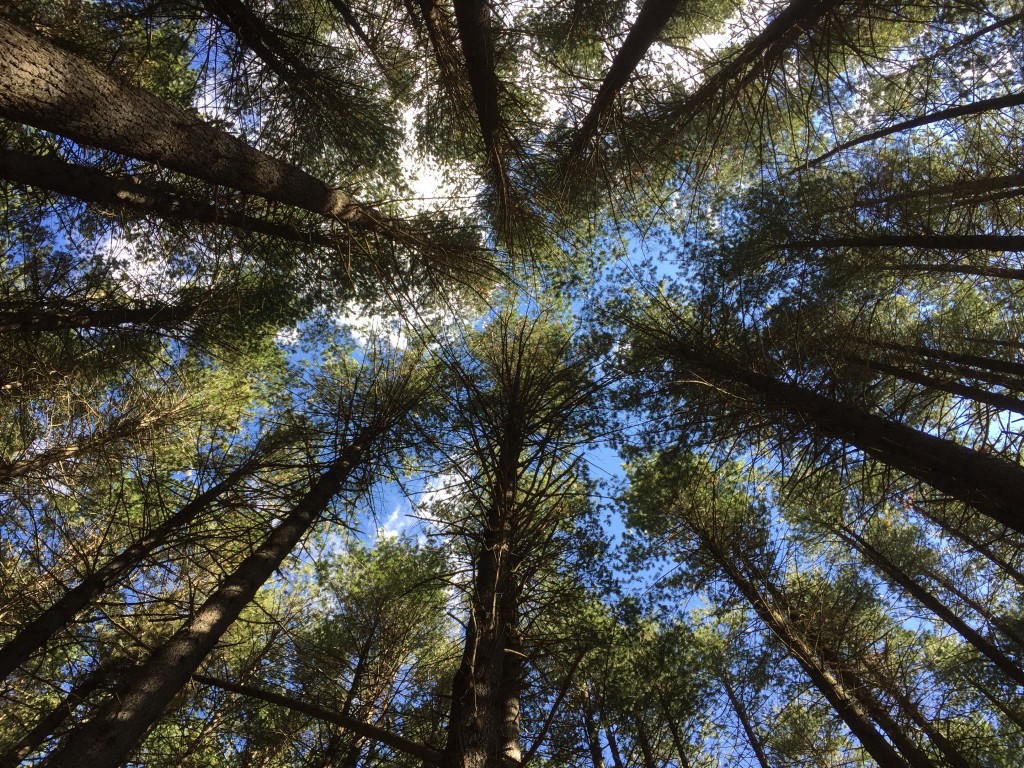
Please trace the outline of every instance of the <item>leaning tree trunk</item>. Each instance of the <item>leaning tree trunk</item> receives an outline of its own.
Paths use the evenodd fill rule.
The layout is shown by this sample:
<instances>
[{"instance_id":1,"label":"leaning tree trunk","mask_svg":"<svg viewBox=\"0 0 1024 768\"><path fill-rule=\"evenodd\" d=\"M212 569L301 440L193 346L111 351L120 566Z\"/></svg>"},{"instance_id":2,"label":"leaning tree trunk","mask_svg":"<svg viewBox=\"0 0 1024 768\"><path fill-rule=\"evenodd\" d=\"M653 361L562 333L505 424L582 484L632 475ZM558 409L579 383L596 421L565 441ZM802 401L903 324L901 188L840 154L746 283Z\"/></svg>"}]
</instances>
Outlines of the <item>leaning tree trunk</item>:
<instances>
[{"instance_id":1,"label":"leaning tree trunk","mask_svg":"<svg viewBox=\"0 0 1024 768\"><path fill-rule=\"evenodd\" d=\"M257 549L243 561L186 623L127 678L115 697L68 736L67 740L43 763L49 768L116 768L126 762L134 749L228 629L319 518L345 481L364 458L373 433L365 433L352 443L317 480L309 491Z\"/></svg>"},{"instance_id":2,"label":"leaning tree trunk","mask_svg":"<svg viewBox=\"0 0 1024 768\"><path fill-rule=\"evenodd\" d=\"M9 150L0 150L0 177L18 184L43 189L99 206L100 212L112 216L118 211L127 210L139 215L171 220L231 227L243 232L266 235L293 243L301 247L318 246L334 249L351 248L357 252L362 250L358 238L341 237L286 221L275 221L247 214L243 211L210 202L193 199L178 193L149 186L132 177L111 175L90 166L65 162L57 158L36 156Z\"/></svg>"},{"instance_id":3,"label":"leaning tree trunk","mask_svg":"<svg viewBox=\"0 0 1024 768\"><path fill-rule=\"evenodd\" d=\"M837 535L862 554L865 559L879 570L892 582L904 590L914 599L961 636L961 638L992 663L1009 679L1019 685L1024 686L1024 670L1009 657L1000 651L996 645L971 626L938 598L922 586L866 540L849 529L836 529Z\"/></svg>"},{"instance_id":4,"label":"leaning tree trunk","mask_svg":"<svg viewBox=\"0 0 1024 768\"><path fill-rule=\"evenodd\" d=\"M78 584L66 592L39 616L22 627L15 636L0 649L0 680L4 679L37 652L43 649L55 634L73 621L77 614L129 573L140 563L166 542L170 535L188 525L212 506L219 498L246 478L267 459L262 453L255 453L223 479L195 497L166 520L87 576Z\"/></svg>"},{"instance_id":5,"label":"leaning tree trunk","mask_svg":"<svg viewBox=\"0 0 1024 768\"><path fill-rule=\"evenodd\" d=\"M845 404L805 388L756 371L712 349L699 349L673 339L668 341L668 356L682 369L710 379L719 386L728 389L737 387L745 395L753 392L771 410L799 418L810 432L833 438L859 449L869 456L965 503L991 518L1019 532L1024 532L1024 517L1019 500L1024 497L1024 470L1005 460L881 417L857 406Z\"/></svg>"},{"instance_id":6,"label":"leaning tree trunk","mask_svg":"<svg viewBox=\"0 0 1024 768\"><path fill-rule=\"evenodd\" d=\"M695 527L694 529L707 551L753 609L764 624L774 633L805 672L812 683L830 704L837 715L881 768L918 768L917 764L910 763L883 737L841 675L830 669L825 665L813 643L809 642L793 623L788 615L770 596L762 591L740 566L736 553L727 550L716 541L714 535Z\"/></svg>"},{"instance_id":7,"label":"leaning tree trunk","mask_svg":"<svg viewBox=\"0 0 1024 768\"><path fill-rule=\"evenodd\" d=\"M71 138L75 141L149 161L196 178L328 216L375 231L389 238L412 243L421 242L421 237L339 189L335 189L297 167L260 152L239 139L201 120L198 116L172 104L136 86L130 85L43 39L0 18L0 116Z\"/></svg>"}]
</instances>

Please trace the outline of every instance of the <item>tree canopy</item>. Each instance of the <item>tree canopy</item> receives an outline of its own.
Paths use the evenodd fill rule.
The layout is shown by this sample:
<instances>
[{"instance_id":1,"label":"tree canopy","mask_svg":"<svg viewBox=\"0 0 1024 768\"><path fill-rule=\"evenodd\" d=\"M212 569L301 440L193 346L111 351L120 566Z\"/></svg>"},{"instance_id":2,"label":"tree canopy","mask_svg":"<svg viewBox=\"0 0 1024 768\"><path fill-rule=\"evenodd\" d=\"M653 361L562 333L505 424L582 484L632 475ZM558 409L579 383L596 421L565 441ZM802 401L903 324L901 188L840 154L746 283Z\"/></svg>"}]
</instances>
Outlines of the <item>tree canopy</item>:
<instances>
[{"instance_id":1,"label":"tree canopy","mask_svg":"<svg viewBox=\"0 0 1024 768\"><path fill-rule=\"evenodd\" d=\"M111 768L117 766L551 768L1017 768L1024 743L1024 9L1014 2L847 0L539 0L501 4L470 0L8 0L0 13L0 553L0 766Z\"/></svg>"}]
</instances>

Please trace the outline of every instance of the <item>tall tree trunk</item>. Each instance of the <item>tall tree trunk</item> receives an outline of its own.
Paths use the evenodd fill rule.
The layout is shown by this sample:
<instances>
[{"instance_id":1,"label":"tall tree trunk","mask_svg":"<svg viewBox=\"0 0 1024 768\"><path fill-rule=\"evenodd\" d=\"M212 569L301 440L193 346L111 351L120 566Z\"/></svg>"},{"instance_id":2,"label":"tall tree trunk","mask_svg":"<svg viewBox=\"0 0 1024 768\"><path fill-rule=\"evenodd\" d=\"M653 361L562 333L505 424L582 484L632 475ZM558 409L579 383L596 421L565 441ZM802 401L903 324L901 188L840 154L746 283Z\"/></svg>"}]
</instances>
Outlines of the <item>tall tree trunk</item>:
<instances>
[{"instance_id":1,"label":"tall tree trunk","mask_svg":"<svg viewBox=\"0 0 1024 768\"><path fill-rule=\"evenodd\" d=\"M839 440L860 450L871 457L952 496L1008 527L1024 533L1024 518L1018 501L1024 497L1024 470L999 457L988 455L953 442L878 416L856 406L842 403L802 387L753 370L739 362L708 348L695 349L684 341L663 336L668 357L681 369L709 379L719 386L727 389L739 387L737 394L755 393L769 409L799 418L808 430Z\"/></svg>"},{"instance_id":2,"label":"tall tree trunk","mask_svg":"<svg viewBox=\"0 0 1024 768\"><path fill-rule=\"evenodd\" d=\"M14 304L7 302L0 304L0 334L50 332L73 329L85 330L114 329L124 326L144 327L156 331L169 331L181 329L199 312L201 306L194 304L166 304L162 303L109 305L94 306L67 302L51 303L35 302L29 307L20 302Z\"/></svg>"},{"instance_id":3,"label":"tall tree trunk","mask_svg":"<svg viewBox=\"0 0 1024 768\"><path fill-rule=\"evenodd\" d=\"M313 245L334 249L344 247L360 252L359 238L335 236L285 221L278 222L250 215L238 210L208 201L199 201L143 184L133 177L113 176L96 168L66 162L57 158L35 156L8 150L0 150L0 177L18 184L43 189L99 206L102 213L126 210L142 215L172 220L231 227L247 233L263 234L305 247Z\"/></svg>"},{"instance_id":4,"label":"tall tree trunk","mask_svg":"<svg viewBox=\"0 0 1024 768\"><path fill-rule=\"evenodd\" d=\"M845 205L830 212L848 211L857 208L866 208L924 198L932 200L941 205L948 205L965 197L969 199L971 195L982 195L1009 190L1013 190L1024 185L1024 173L966 179L944 184L936 184L907 191L874 197L857 199L852 206ZM1014 194L1024 194L1015 190Z\"/></svg>"},{"instance_id":5,"label":"tall tree trunk","mask_svg":"<svg viewBox=\"0 0 1024 768\"><path fill-rule=\"evenodd\" d=\"M880 687L893 699L903 714L907 716L942 754L949 768L977 768L977 764L969 760L955 743L941 733L936 724L931 721L889 675L882 669L880 664L867 653L860 661L880 683Z\"/></svg>"},{"instance_id":6,"label":"tall tree trunk","mask_svg":"<svg viewBox=\"0 0 1024 768\"><path fill-rule=\"evenodd\" d=\"M622 45L617 51L593 101L574 138L570 158L578 157L597 130L603 117L620 91L627 83L648 49L655 43L665 26L679 7L683 0L645 0ZM577 170L570 167L569 173Z\"/></svg>"},{"instance_id":7,"label":"tall tree trunk","mask_svg":"<svg viewBox=\"0 0 1024 768\"><path fill-rule=\"evenodd\" d=\"M677 723L671 712L666 699L664 695L659 693L659 701L662 713L668 726L680 768L692 768L684 744L686 743Z\"/></svg>"},{"instance_id":8,"label":"tall tree trunk","mask_svg":"<svg viewBox=\"0 0 1024 768\"><path fill-rule=\"evenodd\" d=\"M1024 671L1011 659L1000 651L995 645L956 614L940 600L918 583L860 535L845 527L835 529L837 535L862 554L867 561L876 567L887 577L956 632L972 647L991 662L1011 680L1020 685L1024 685Z\"/></svg>"},{"instance_id":9,"label":"tall tree trunk","mask_svg":"<svg viewBox=\"0 0 1024 768\"><path fill-rule=\"evenodd\" d=\"M388 238L418 245L422 238L406 229L404 225L365 205L343 191L331 187L297 167L268 156L218 128L140 88L121 81L97 67L0 18L0 116L65 136L76 141L155 163L184 174L334 218L378 232Z\"/></svg>"},{"instance_id":10,"label":"tall tree trunk","mask_svg":"<svg viewBox=\"0 0 1024 768\"><path fill-rule=\"evenodd\" d=\"M452 705L445 751L445 768L500 768L509 756L518 758L519 746L518 721L518 698L520 694L522 657L518 646L518 586L514 573L520 557L514 551L519 460L525 441L515 421L521 414L511 413L502 422L499 449L494 457L495 481L491 490L485 523L474 559L474 574L462 661L453 681Z\"/></svg>"},{"instance_id":11,"label":"tall tree trunk","mask_svg":"<svg viewBox=\"0 0 1024 768\"><path fill-rule=\"evenodd\" d=\"M581 712L586 733L588 746L591 756L592 768L606 768L597 720L590 699L590 688L589 683L581 694Z\"/></svg>"},{"instance_id":12,"label":"tall tree trunk","mask_svg":"<svg viewBox=\"0 0 1024 768\"><path fill-rule=\"evenodd\" d=\"M600 717L608 744L609 750L614 768L625 768L625 766L614 730L610 724L603 708L600 711Z\"/></svg>"},{"instance_id":13,"label":"tall tree trunk","mask_svg":"<svg viewBox=\"0 0 1024 768\"><path fill-rule=\"evenodd\" d=\"M975 265L959 263L942 264L938 263L918 263L909 262L901 264L884 264L876 266L868 266L864 268L908 274L918 273L927 274L953 274L971 277L982 277L995 278L1003 280L1024 280L1024 269L1004 267L989 265Z\"/></svg>"},{"instance_id":14,"label":"tall tree trunk","mask_svg":"<svg viewBox=\"0 0 1024 768\"><path fill-rule=\"evenodd\" d=\"M946 362L979 370L974 372L963 370L960 375L984 379L984 371L1006 374L1017 378L1020 385L1024 385L1024 365L1020 362L934 348L919 344L915 345L881 341L855 336L851 340L863 345L900 352L917 356ZM973 339L977 343L983 343L987 340ZM999 343L993 340L988 343Z\"/></svg>"},{"instance_id":15,"label":"tall tree trunk","mask_svg":"<svg viewBox=\"0 0 1024 768\"><path fill-rule=\"evenodd\" d=\"M776 16L761 32L750 40L699 87L670 108L670 119L678 126L686 125L711 102L723 94L727 86L745 73L747 78L776 65L799 37L805 34L824 16L840 4L835 0L794 0Z\"/></svg>"},{"instance_id":16,"label":"tall tree trunk","mask_svg":"<svg viewBox=\"0 0 1024 768\"><path fill-rule=\"evenodd\" d=\"M139 414L130 412L117 415L101 428L96 429L90 433L80 435L68 443L52 445L37 452L11 459L0 459L0 486L13 480L48 466L74 457L93 448L114 443L118 441L146 434L154 428L176 417L186 406L186 402L180 400L158 411Z\"/></svg>"},{"instance_id":17,"label":"tall tree trunk","mask_svg":"<svg viewBox=\"0 0 1024 768\"><path fill-rule=\"evenodd\" d=\"M939 379L920 372L911 370L885 362L862 357L855 354L846 354L846 359L869 370L890 375L935 390L949 393L981 403L990 405L1000 410L1005 410L1024 415L1024 400L1008 395L956 382Z\"/></svg>"},{"instance_id":18,"label":"tall tree trunk","mask_svg":"<svg viewBox=\"0 0 1024 768\"><path fill-rule=\"evenodd\" d=\"M864 134L840 144L827 152L808 161L794 171L805 170L816 166L844 150L866 143L915 128L946 120L1010 108L1024 105L1024 93L1014 93L988 99L983 99L970 103L935 111L918 117L900 122L888 127Z\"/></svg>"},{"instance_id":19,"label":"tall tree trunk","mask_svg":"<svg viewBox=\"0 0 1024 768\"><path fill-rule=\"evenodd\" d=\"M187 622L128 677L114 698L75 730L44 764L49 768L115 768L126 761L150 727L161 716L173 697L179 692L226 631L315 523L351 473L361 462L373 437L365 433L355 440L316 481L311 489L253 553L242 561Z\"/></svg>"},{"instance_id":20,"label":"tall tree trunk","mask_svg":"<svg viewBox=\"0 0 1024 768\"><path fill-rule=\"evenodd\" d=\"M648 733L641 717L636 717L635 722L636 735L641 751L644 768L659 768L651 741Z\"/></svg>"},{"instance_id":21,"label":"tall tree trunk","mask_svg":"<svg viewBox=\"0 0 1024 768\"><path fill-rule=\"evenodd\" d=\"M141 562L167 541L171 534L186 527L223 495L250 475L266 461L263 450L270 450L280 438L272 438L270 444L258 449L224 478L186 504L166 520L123 551L99 567L77 585L66 592L38 617L21 627L17 634L0 649L0 681L10 675L33 654L42 649L56 633L73 621L77 614L128 574Z\"/></svg>"},{"instance_id":22,"label":"tall tree trunk","mask_svg":"<svg viewBox=\"0 0 1024 768\"><path fill-rule=\"evenodd\" d=\"M760 737L754 728L745 706L736 693L724 671L719 677L722 683L728 699L740 723L748 742L753 750L759 765L763 768L771 768Z\"/></svg>"},{"instance_id":23,"label":"tall tree trunk","mask_svg":"<svg viewBox=\"0 0 1024 768\"><path fill-rule=\"evenodd\" d=\"M1018 585L1024 588L1024 572L993 549L990 542L986 542L965 530L963 525L959 525L933 510L915 506L915 510L925 518L940 527L944 533L958 540L971 549L985 557Z\"/></svg>"},{"instance_id":24,"label":"tall tree trunk","mask_svg":"<svg viewBox=\"0 0 1024 768\"><path fill-rule=\"evenodd\" d=\"M23 764L23 760L29 756L42 745L45 740L57 731L66 720L70 718L75 709L85 701L93 692L108 680L111 664L101 664L87 673L73 685L63 699L38 721L26 734L0 755L0 768L15 768Z\"/></svg>"},{"instance_id":25,"label":"tall tree trunk","mask_svg":"<svg viewBox=\"0 0 1024 768\"><path fill-rule=\"evenodd\" d=\"M695 530L705 547L762 621L783 643L814 685L830 704L837 715L881 768L917 768L916 764L909 763L879 732L869 716L840 674L825 665L814 644L806 639L783 609L777 605L769 594L764 594L742 570L736 553L727 550L716 542L713 535L695 526Z\"/></svg>"}]
</instances>

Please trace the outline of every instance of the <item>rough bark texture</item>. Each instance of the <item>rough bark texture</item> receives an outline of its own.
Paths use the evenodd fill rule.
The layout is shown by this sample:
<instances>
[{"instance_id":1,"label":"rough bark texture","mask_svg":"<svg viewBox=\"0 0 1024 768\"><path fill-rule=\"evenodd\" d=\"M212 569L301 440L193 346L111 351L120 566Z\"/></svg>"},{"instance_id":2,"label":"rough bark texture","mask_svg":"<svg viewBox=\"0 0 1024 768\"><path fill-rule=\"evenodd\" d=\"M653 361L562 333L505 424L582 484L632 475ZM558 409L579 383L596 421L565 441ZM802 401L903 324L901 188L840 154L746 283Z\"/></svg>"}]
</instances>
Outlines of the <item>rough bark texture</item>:
<instances>
[{"instance_id":1,"label":"rough bark texture","mask_svg":"<svg viewBox=\"0 0 1024 768\"><path fill-rule=\"evenodd\" d=\"M198 116L170 104L144 90L121 81L93 65L0 18L0 116L63 135L81 143L110 150L147 161L214 183L376 230L391 237L409 238L403 227L340 190L331 187L301 169L253 149L244 142L202 121Z\"/></svg>"},{"instance_id":2,"label":"rough bark texture","mask_svg":"<svg viewBox=\"0 0 1024 768\"><path fill-rule=\"evenodd\" d=\"M49 768L116 768L127 760L149 728L160 716L229 627L317 520L362 457L367 441L365 437L354 442L332 466L321 475L310 490L256 551L246 558L182 627L127 678L115 697L69 735L68 739L43 763Z\"/></svg>"},{"instance_id":3,"label":"rough bark texture","mask_svg":"<svg viewBox=\"0 0 1024 768\"><path fill-rule=\"evenodd\" d=\"M116 211L127 210L140 214L165 219L233 227L243 232L263 234L305 246L312 245L335 248L355 242L349 237L340 238L284 222L278 222L256 217L214 202L196 200L146 185L131 177L112 176L95 168L66 162L52 157L40 157L12 151L0 151L0 176L16 183L50 191L96 205Z\"/></svg>"},{"instance_id":4,"label":"rough bark texture","mask_svg":"<svg viewBox=\"0 0 1024 768\"><path fill-rule=\"evenodd\" d=\"M697 350L677 343L670 354L681 369L706 377L727 388L737 385L756 394L771 410L797 417L805 429L839 440L860 450L866 454L959 500L1012 529L1024 533L1024 518L1018 501L1024 497L1024 470L999 457L991 456L876 415L855 406L844 404L797 385L782 381L753 370L712 350Z\"/></svg>"},{"instance_id":5,"label":"rough bark texture","mask_svg":"<svg viewBox=\"0 0 1024 768\"><path fill-rule=\"evenodd\" d=\"M23 626L11 640L0 649L0 681L11 674L33 654L42 649L57 632L74 620L76 615L98 597L102 595L168 539L172 533L185 527L203 513L221 496L253 472L265 457L254 455L223 479L190 501L164 522L145 535L118 555L108 561L72 588L35 619Z\"/></svg>"},{"instance_id":6,"label":"rough bark texture","mask_svg":"<svg viewBox=\"0 0 1024 768\"><path fill-rule=\"evenodd\" d=\"M497 768L519 758L519 699L522 683L522 656L518 644L518 586L514 574L518 559L515 553L515 499L519 457L523 449L523 438L511 423L506 422L498 455L495 485L492 492L485 526L474 561L474 582L465 634L464 654L453 683L452 705L444 761L445 768Z\"/></svg>"}]
</instances>

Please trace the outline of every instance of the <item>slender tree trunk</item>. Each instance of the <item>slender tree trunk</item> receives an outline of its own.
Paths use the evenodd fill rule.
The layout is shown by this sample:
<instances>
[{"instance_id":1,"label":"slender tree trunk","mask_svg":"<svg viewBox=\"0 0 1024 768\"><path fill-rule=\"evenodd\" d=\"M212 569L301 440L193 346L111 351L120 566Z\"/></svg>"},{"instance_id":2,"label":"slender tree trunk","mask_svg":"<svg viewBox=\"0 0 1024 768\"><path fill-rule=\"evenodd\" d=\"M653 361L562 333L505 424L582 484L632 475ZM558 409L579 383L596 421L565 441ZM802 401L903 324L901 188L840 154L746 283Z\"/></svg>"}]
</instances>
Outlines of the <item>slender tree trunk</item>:
<instances>
[{"instance_id":1,"label":"slender tree trunk","mask_svg":"<svg viewBox=\"0 0 1024 768\"><path fill-rule=\"evenodd\" d=\"M240 684L204 675L192 675L197 682L295 711L338 726L385 745L395 750L419 759L430 765L438 765L441 761L442 754L431 748L357 719L284 695L247 685Z\"/></svg>"},{"instance_id":2,"label":"slender tree trunk","mask_svg":"<svg viewBox=\"0 0 1024 768\"><path fill-rule=\"evenodd\" d=\"M356 440L318 479L310 490L258 548L237 567L183 626L128 677L115 698L75 730L44 764L49 768L115 768L126 761L152 724L161 716L173 697L181 690L204 659L265 583L280 566L316 521L353 470L361 461L370 439L365 435Z\"/></svg>"},{"instance_id":3,"label":"slender tree trunk","mask_svg":"<svg viewBox=\"0 0 1024 768\"><path fill-rule=\"evenodd\" d=\"M262 234L306 247L313 245L334 249L345 247L361 252L358 238L338 237L290 223L267 220L212 202L190 199L179 194L150 187L131 177L112 176L100 170L50 157L42 157L4 150L0 154L0 176L18 184L36 187L100 206L101 213L106 207L114 211L127 210L142 215L172 220L231 227L245 233Z\"/></svg>"},{"instance_id":4,"label":"slender tree trunk","mask_svg":"<svg viewBox=\"0 0 1024 768\"><path fill-rule=\"evenodd\" d=\"M925 576L953 595L971 610L981 617L992 627L1003 634L1006 638L1016 644L1019 648L1024 649L1024 636L986 605L957 586L948 576L926 567L921 569Z\"/></svg>"},{"instance_id":5,"label":"slender tree trunk","mask_svg":"<svg viewBox=\"0 0 1024 768\"><path fill-rule=\"evenodd\" d=\"M976 265L957 263L946 264L932 263L917 263L910 262L902 264L885 264L866 268L909 274L915 273L930 274L952 274L975 277L983 277L1007 280L1024 280L1024 269L1004 267L989 265Z\"/></svg>"},{"instance_id":6,"label":"slender tree trunk","mask_svg":"<svg viewBox=\"0 0 1024 768\"><path fill-rule=\"evenodd\" d=\"M936 726L905 693L896 682L892 680L875 660L866 655L860 660L864 665L880 683L880 687L894 700L899 708L942 754L949 768L977 768L977 764L968 760L958 746L940 732Z\"/></svg>"},{"instance_id":7,"label":"slender tree trunk","mask_svg":"<svg viewBox=\"0 0 1024 768\"><path fill-rule=\"evenodd\" d=\"M602 708L600 718L602 722L611 757L614 768L625 768L625 766L614 731L609 722Z\"/></svg>"},{"instance_id":8,"label":"slender tree trunk","mask_svg":"<svg viewBox=\"0 0 1024 768\"><path fill-rule=\"evenodd\" d=\"M641 751L644 768L659 768L650 739L642 718L637 717L635 721L635 726L637 738Z\"/></svg>"},{"instance_id":9,"label":"slender tree trunk","mask_svg":"<svg viewBox=\"0 0 1024 768\"><path fill-rule=\"evenodd\" d=\"M662 712L667 724L672 738L673 744L678 760L680 768L692 768L684 746L685 742L683 738L678 725L672 715L667 702L663 694L659 694L659 700Z\"/></svg>"},{"instance_id":10,"label":"slender tree trunk","mask_svg":"<svg viewBox=\"0 0 1024 768\"><path fill-rule=\"evenodd\" d=\"M726 551L705 531L695 529L707 550L769 629L776 634L818 689L868 753L883 768L910 768L911 764L906 761L880 733L842 678L824 664L813 643L809 642L792 622L787 614L767 594L763 594L740 568L734 553Z\"/></svg>"},{"instance_id":11,"label":"slender tree trunk","mask_svg":"<svg viewBox=\"0 0 1024 768\"><path fill-rule=\"evenodd\" d=\"M247 477L267 460L260 449L220 481L187 503L168 519L101 566L62 596L34 620L21 627L17 634L0 649L0 681L10 675L33 654L43 649L55 634L73 621L76 615L132 571L141 562L167 541L171 534L184 528L209 509L214 502Z\"/></svg>"},{"instance_id":12,"label":"slender tree trunk","mask_svg":"<svg viewBox=\"0 0 1024 768\"><path fill-rule=\"evenodd\" d=\"M1000 410L1005 410L1024 415L1024 400L1008 395L963 384L959 382L945 381L920 372L911 370L885 362L869 359L853 354L849 354L845 356L850 361L867 369L886 374L938 391L945 392L992 406Z\"/></svg>"},{"instance_id":13,"label":"slender tree trunk","mask_svg":"<svg viewBox=\"0 0 1024 768\"><path fill-rule=\"evenodd\" d=\"M668 356L681 368L711 380L720 386L738 385L744 395L747 389L755 392L770 409L798 417L808 430L836 439L859 449L869 456L927 484L971 506L983 514L1019 532L1024 532L1024 518L1018 501L1024 497L1024 470L1001 458L980 452L873 414L856 406L844 404L795 384L782 381L753 370L713 350L695 348L669 337L665 342Z\"/></svg>"},{"instance_id":14,"label":"slender tree trunk","mask_svg":"<svg viewBox=\"0 0 1024 768\"><path fill-rule=\"evenodd\" d=\"M899 234L856 235L842 236L823 236L807 240L796 240L783 243L779 247L783 249L867 248L907 248L962 251L983 250L1006 252L1024 252L1024 235L977 234L963 235L932 234Z\"/></svg>"},{"instance_id":15,"label":"slender tree trunk","mask_svg":"<svg viewBox=\"0 0 1024 768\"><path fill-rule=\"evenodd\" d=\"M852 206L845 206L841 209L835 209L831 212L847 211L858 208L866 208L925 198L945 206L956 200L974 195L983 195L1015 189L1024 185L1024 173L979 178L964 179L945 184L937 184L904 192L857 200ZM1015 195L1023 192L1014 191Z\"/></svg>"},{"instance_id":16,"label":"slender tree trunk","mask_svg":"<svg viewBox=\"0 0 1024 768\"><path fill-rule=\"evenodd\" d=\"M916 511L924 517L940 527L942 531L982 555L1020 586L1024 588L1024 572L1008 561L1005 557L994 551L988 542L983 542L976 537L964 530L963 525L957 525L934 511L916 506Z\"/></svg>"},{"instance_id":17,"label":"slender tree trunk","mask_svg":"<svg viewBox=\"0 0 1024 768\"><path fill-rule=\"evenodd\" d=\"M581 711L593 768L606 768L598 726L593 708L590 701L589 684L581 695Z\"/></svg>"},{"instance_id":18,"label":"slender tree trunk","mask_svg":"<svg viewBox=\"0 0 1024 768\"><path fill-rule=\"evenodd\" d=\"M989 99L985 99L936 111L919 117L900 122L888 127L864 134L843 143L823 154L807 162L795 170L799 171L811 168L847 149L915 128L946 120L1010 108L1024 105L1024 94L1015 93Z\"/></svg>"},{"instance_id":19,"label":"slender tree trunk","mask_svg":"<svg viewBox=\"0 0 1024 768\"><path fill-rule=\"evenodd\" d=\"M836 534L859 552L872 564L914 599L960 635L972 647L991 662L1011 680L1020 685L1024 685L1024 671L1013 661L930 592L919 584L865 539L848 528L836 528Z\"/></svg>"},{"instance_id":20,"label":"slender tree trunk","mask_svg":"<svg viewBox=\"0 0 1024 768\"><path fill-rule=\"evenodd\" d=\"M28 733L16 742L0 756L0 768L17 768L28 757L43 744L46 739L58 731L62 724L71 717L75 709L106 681L109 673L109 665L100 665L89 672L73 685L65 697L52 709L37 722Z\"/></svg>"},{"instance_id":21,"label":"slender tree trunk","mask_svg":"<svg viewBox=\"0 0 1024 768\"><path fill-rule=\"evenodd\" d=\"M699 87L671 108L671 119L679 126L686 125L704 108L716 98L722 95L728 85L742 75L749 67L756 73L775 65L799 37L803 35L823 17L839 4L834 0L792 0L762 31L749 41Z\"/></svg>"},{"instance_id":22,"label":"slender tree trunk","mask_svg":"<svg viewBox=\"0 0 1024 768\"><path fill-rule=\"evenodd\" d=\"M93 447L107 445L127 438L145 434L155 427L177 416L185 407L185 401L179 401L156 413L135 414L127 413L115 417L101 429L77 437L73 442L62 445L57 444L30 455L12 459L0 459L0 485L50 465L69 459L89 450Z\"/></svg>"},{"instance_id":23,"label":"slender tree trunk","mask_svg":"<svg viewBox=\"0 0 1024 768\"><path fill-rule=\"evenodd\" d=\"M748 741L754 752L759 765L763 768L771 768L760 737L755 730L743 703L736 694L725 673L722 673L719 677L731 705L739 720Z\"/></svg>"},{"instance_id":24,"label":"slender tree trunk","mask_svg":"<svg viewBox=\"0 0 1024 768\"><path fill-rule=\"evenodd\" d=\"M868 346L910 354L921 357L950 363L980 370L976 372L961 371L961 375L984 378L983 371L1006 374L1018 378L1020 383L1024 385L1024 364L1014 361L931 348L923 345L913 345L879 341L861 337L852 337L855 342ZM973 339L974 343L983 343L987 340Z\"/></svg>"},{"instance_id":25,"label":"slender tree trunk","mask_svg":"<svg viewBox=\"0 0 1024 768\"><path fill-rule=\"evenodd\" d=\"M266 155L216 127L142 89L126 83L41 38L28 33L5 20L0 20L0 115L87 144L151 162L191 176L371 229L393 239L418 242L422 239L408 232L404 226L292 165Z\"/></svg>"}]
</instances>

